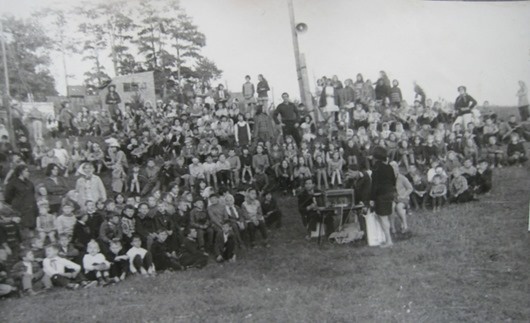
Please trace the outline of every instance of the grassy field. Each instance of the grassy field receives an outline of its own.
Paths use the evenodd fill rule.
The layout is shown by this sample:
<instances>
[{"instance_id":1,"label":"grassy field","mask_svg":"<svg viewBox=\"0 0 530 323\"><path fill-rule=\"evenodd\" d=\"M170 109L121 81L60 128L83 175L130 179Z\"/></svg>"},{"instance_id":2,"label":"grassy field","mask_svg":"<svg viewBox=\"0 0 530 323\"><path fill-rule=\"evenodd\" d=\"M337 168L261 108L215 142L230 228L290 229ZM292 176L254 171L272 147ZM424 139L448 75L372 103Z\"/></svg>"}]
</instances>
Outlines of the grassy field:
<instances>
[{"instance_id":1,"label":"grassy field","mask_svg":"<svg viewBox=\"0 0 530 323\"><path fill-rule=\"evenodd\" d=\"M272 248L241 252L235 264L209 264L205 269L162 274L154 278L133 277L116 286L76 291L56 290L30 298L0 300L0 322L242 322L456 322L465 321L488 322L530 322L530 235L527 231L530 193L530 168L494 169L495 187L491 195L482 197L480 202L446 207L441 213L419 212L410 216L410 224L413 234L411 239L398 242L391 250L361 246L337 246L326 243L321 246L306 242L294 198L282 198L280 204L284 212L284 229L270 232ZM517 112L513 109L494 109L498 114L504 116ZM37 184L41 178L33 178Z\"/></svg>"},{"instance_id":2,"label":"grassy field","mask_svg":"<svg viewBox=\"0 0 530 323\"><path fill-rule=\"evenodd\" d=\"M491 195L473 203L447 207L440 213L421 212L411 215L412 238L398 243L390 250L361 246L337 246L326 243L321 246L306 242L293 197L280 200L285 216L285 228L271 232L272 248L261 248L242 253L236 263L220 265L211 262L205 269L162 274L154 278L133 277L116 286L75 291L57 290L33 297L0 301L1 322L71 322L80 321L109 322L294 322L449 322L466 321L489 322L530 320L530 235L527 231L530 173L528 168L508 168L494 171L495 187Z\"/></svg>"}]
</instances>

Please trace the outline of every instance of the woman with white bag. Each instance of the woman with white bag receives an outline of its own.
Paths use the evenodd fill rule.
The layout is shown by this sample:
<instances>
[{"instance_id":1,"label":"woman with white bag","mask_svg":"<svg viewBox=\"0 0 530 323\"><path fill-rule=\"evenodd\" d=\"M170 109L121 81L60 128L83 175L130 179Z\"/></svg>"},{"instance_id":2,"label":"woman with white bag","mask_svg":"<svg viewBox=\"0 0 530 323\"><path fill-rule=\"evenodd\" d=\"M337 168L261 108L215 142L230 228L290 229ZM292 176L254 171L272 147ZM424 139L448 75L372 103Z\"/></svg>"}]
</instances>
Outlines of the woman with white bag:
<instances>
[{"instance_id":1,"label":"woman with white bag","mask_svg":"<svg viewBox=\"0 0 530 323\"><path fill-rule=\"evenodd\" d=\"M393 168L388 164L387 151L382 147L376 147L373 153L373 157L376 162L373 168L372 177L372 186L370 206L373 208L380 222L385 238L385 242L380 245L382 247L389 247L393 245L392 239L390 233L390 222L389 218L392 214L396 187L396 176Z\"/></svg>"}]
</instances>

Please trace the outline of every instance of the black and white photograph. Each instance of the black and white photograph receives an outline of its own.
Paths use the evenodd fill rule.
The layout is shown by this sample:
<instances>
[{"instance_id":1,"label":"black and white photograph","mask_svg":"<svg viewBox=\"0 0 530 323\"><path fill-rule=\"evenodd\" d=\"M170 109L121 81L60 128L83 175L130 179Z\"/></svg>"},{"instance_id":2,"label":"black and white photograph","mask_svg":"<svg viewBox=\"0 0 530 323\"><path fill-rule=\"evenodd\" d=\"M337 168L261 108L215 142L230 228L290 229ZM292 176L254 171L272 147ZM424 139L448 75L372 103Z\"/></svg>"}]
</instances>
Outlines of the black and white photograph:
<instances>
[{"instance_id":1,"label":"black and white photograph","mask_svg":"<svg viewBox=\"0 0 530 323\"><path fill-rule=\"evenodd\" d=\"M530 1L417 0L0 0L0 322L530 322L530 109L528 87L530 83Z\"/></svg>"}]
</instances>

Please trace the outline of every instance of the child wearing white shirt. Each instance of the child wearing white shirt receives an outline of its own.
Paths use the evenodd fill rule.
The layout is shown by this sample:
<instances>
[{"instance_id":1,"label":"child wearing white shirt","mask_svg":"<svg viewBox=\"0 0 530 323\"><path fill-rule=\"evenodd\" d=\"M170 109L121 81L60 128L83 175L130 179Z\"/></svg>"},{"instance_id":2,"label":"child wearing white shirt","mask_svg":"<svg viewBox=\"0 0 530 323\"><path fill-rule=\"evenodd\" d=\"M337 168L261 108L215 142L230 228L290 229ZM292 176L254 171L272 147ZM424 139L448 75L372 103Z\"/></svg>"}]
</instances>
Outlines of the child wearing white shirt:
<instances>
[{"instance_id":1,"label":"child wearing white shirt","mask_svg":"<svg viewBox=\"0 0 530 323\"><path fill-rule=\"evenodd\" d=\"M145 249L141 247L142 242L140 236L134 235L131 243L132 247L128 250L126 254L129 260L130 272L133 274L140 272L142 275L146 276L150 274L153 275L155 274L155 268L152 261L152 257L150 253Z\"/></svg>"},{"instance_id":2,"label":"child wearing white shirt","mask_svg":"<svg viewBox=\"0 0 530 323\"><path fill-rule=\"evenodd\" d=\"M81 272L81 266L69 260L58 256L59 249L57 245L53 244L46 247L45 251L46 253L46 257L43 261L43 272L51 279L52 285L60 287L65 287L71 289L77 289L81 286L86 287L94 286L91 284L87 283Z\"/></svg>"},{"instance_id":3,"label":"child wearing white shirt","mask_svg":"<svg viewBox=\"0 0 530 323\"><path fill-rule=\"evenodd\" d=\"M83 265L85 272L86 277L91 280L98 280L98 284L101 286L106 286L109 282L109 274L110 264L102 253L100 253L100 249L98 244L95 240L91 240L87 246L87 254L84 255L83 260Z\"/></svg>"}]
</instances>

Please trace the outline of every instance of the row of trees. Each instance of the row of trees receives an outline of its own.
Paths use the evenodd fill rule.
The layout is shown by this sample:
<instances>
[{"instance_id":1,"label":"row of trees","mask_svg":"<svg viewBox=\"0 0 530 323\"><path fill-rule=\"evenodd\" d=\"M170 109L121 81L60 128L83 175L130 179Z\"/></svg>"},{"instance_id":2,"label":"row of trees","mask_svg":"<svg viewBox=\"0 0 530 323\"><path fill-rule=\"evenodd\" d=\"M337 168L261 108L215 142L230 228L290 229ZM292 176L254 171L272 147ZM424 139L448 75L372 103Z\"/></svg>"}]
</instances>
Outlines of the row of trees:
<instances>
[{"instance_id":1,"label":"row of trees","mask_svg":"<svg viewBox=\"0 0 530 323\"><path fill-rule=\"evenodd\" d=\"M13 94L22 95L32 92L35 96L55 94L54 81L49 70L51 53L60 54L64 71L66 85L70 76L68 72L67 57L74 54L80 55L90 68L85 73L85 84L90 87L97 88L107 83L110 78L109 74L120 75L146 71L155 71L155 86L159 92L173 84L175 80L193 78L203 81L219 78L222 72L213 61L202 55L201 50L206 44L206 37L193 22L191 18L180 5L178 0L154 0L133 2L124 0L87 2L70 10L46 9L34 13L30 19L20 19L12 17L3 17L4 31L8 45L9 68ZM113 72L108 71L103 63L111 59Z\"/></svg>"}]
</instances>

